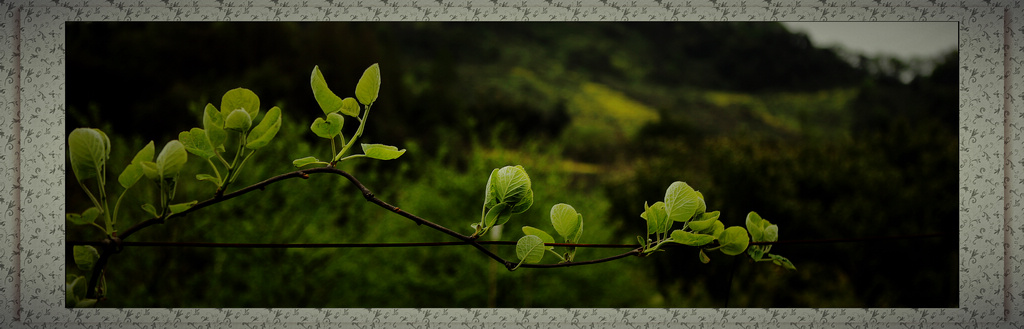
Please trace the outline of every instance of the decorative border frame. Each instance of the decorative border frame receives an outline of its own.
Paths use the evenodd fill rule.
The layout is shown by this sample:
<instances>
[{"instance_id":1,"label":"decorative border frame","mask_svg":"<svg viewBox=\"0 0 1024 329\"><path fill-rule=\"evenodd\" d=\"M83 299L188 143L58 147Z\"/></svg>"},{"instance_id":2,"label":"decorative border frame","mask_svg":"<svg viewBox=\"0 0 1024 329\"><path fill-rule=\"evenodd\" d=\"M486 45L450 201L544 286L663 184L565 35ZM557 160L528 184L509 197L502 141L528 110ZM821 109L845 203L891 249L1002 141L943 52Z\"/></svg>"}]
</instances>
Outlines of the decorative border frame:
<instances>
[{"instance_id":1,"label":"decorative border frame","mask_svg":"<svg viewBox=\"0 0 1024 329\"><path fill-rule=\"evenodd\" d=\"M221 2L173 1L155 3L145 0L81 0L39 4L0 3L7 12L0 21L0 78L6 76L0 83L0 138L8 141L0 153L5 165L0 173L0 207L7 206L0 223L0 275L6 275L0 287L0 327L7 328L179 328L378 327L382 328L431 327L599 328L610 327L793 327L860 328L869 327L934 328L960 327L1024 328L1024 259L1018 254L1024 250L1024 207L1021 203L1024 135L1022 100L1024 93L1022 63L1015 57L1022 48L1024 9L1009 0L1007 6L980 1L904 0L796 1L768 0L646 1L473 1L368 1L351 4L290 0L267 2L225 0ZM960 308L943 309L370 309L65 309L63 304L64 250L64 21L127 21L131 20L154 21L299 21L397 20L470 21L518 20L523 21L650 21L730 20L735 21L823 20L844 21L958 21L960 25L960 281Z\"/></svg>"}]
</instances>

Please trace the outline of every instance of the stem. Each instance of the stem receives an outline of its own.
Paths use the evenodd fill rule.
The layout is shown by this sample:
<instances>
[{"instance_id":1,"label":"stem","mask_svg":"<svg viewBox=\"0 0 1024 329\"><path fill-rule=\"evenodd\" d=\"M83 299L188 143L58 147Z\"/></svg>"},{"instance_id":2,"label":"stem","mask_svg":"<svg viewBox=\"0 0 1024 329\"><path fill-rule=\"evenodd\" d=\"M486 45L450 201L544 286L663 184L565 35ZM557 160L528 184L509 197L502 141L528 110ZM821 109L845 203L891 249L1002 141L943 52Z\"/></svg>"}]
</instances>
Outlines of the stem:
<instances>
[{"instance_id":1,"label":"stem","mask_svg":"<svg viewBox=\"0 0 1024 329\"><path fill-rule=\"evenodd\" d=\"M234 174L235 175L229 178L229 182L234 182L237 178L238 174L241 170L241 169L247 161L255 152L255 150L252 150L249 154L244 157L242 161L237 168L235 168Z\"/></svg>"},{"instance_id":2,"label":"stem","mask_svg":"<svg viewBox=\"0 0 1024 329\"><path fill-rule=\"evenodd\" d=\"M96 207L102 211L103 211L103 208L101 207L99 202L91 192L86 188L85 184L80 181L79 180L79 184L93 203L95 207Z\"/></svg>"},{"instance_id":3,"label":"stem","mask_svg":"<svg viewBox=\"0 0 1024 329\"><path fill-rule=\"evenodd\" d=\"M354 154L340 159L340 160L337 161L340 162L351 159L356 158L362 157L366 157L366 155L364 154Z\"/></svg>"},{"instance_id":4,"label":"stem","mask_svg":"<svg viewBox=\"0 0 1024 329\"><path fill-rule=\"evenodd\" d=\"M332 138L330 139L331 143L332 153L332 159L336 158L341 155L337 153L335 140L336 139Z\"/></svg>"},{"instance_id":5,"label":"stem","mask_svg":"<svg viewBox=\"0 0 1024 329\"><path fill-rule=\"evenodd\" d=\"M546 251L550 252L560 259L562 263L567 262L566 258L563 257L558 253L550 249L546 249Z\"/></svg>"},{"instance_id":6,"label":"stem","mask_svg":"<svg viewBox=\"0 0 1024 329\"><path fill-rule=\"evenodd\" d=\"M218 170L213 162L210 158L206 158L207 161L213 170L215 174L218 181L219 186L222 182L222 178ZM224 165L227 165L226 161Z\"/></svg>"},{"instance_id":7,"label":"stem","mask_svg":"<svg viewBox=\"0 0 1024 329\"><path fill-rule=\"evenodd\" d=\"M362 134L364 130L365 124L372 105L372 104L366 105L366 109L363 114L363 116L360 120L360 124L356 132L349 141L335 157L333 162L337 162L341 156L347 152L352 146L355 142Z\"/></svg>"},{"instance_id":8,"label":"stem","mask_svg":"<svg viewBox=\"0 0 1024 329\"><path fill-rule=\"evenodd\" d=\"M112 216L112 227L115 223L116 225L116 220L119 210L120 205L123 198L127 193L127 192L130 187L126 188L118 198L115 204L114 210Z\"/></svg>"}]
</instances>

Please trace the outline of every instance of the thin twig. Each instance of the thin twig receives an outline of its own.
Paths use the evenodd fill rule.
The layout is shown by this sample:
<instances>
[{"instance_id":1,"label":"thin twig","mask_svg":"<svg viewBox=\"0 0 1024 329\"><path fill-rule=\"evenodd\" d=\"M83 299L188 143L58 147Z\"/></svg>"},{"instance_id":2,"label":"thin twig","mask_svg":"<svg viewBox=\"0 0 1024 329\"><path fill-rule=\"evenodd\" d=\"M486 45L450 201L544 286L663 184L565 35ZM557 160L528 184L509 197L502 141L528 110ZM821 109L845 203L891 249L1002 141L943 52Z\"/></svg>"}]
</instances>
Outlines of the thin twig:
<instances>
[{"instance_id":1,"label":"thin twig","mask_svg":"<svg viewBox=\"0 0 1024 329\"><path fill-rule=\"evenodd\" d=\"M226 243L204 242L128 242L121 242L122 247L184 247L207 248L278 248L282 249L293 248L387 248L420 247L463 246L471 244L467 242L424 242L402 243ZM591 248L637 248L639 245L613 244L578 244L556 243L547 243L548 246L557 246ZM81 245L102 246L106 244L102 241L91 241L69 240L66 245ZM518 241L476 241L482 245L515 245Z\"/></svg>"}]
</instances>

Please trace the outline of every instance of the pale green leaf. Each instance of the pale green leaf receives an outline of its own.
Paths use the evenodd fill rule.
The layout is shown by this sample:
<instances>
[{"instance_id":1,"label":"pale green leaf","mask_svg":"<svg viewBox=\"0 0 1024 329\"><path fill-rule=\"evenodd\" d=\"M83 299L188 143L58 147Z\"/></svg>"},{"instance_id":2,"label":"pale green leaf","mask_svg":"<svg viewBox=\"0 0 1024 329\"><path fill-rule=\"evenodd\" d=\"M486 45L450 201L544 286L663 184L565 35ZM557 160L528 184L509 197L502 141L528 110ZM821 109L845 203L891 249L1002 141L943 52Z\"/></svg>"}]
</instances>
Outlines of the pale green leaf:
<instances>
[{"instance_id":1,"label":"pale green leaf","mask_svg":"<svg viewBox=\"0 0 1024 329\"><path fill-rule=\"evenodd\" d=\"M131 163L134 164L140 163L146 161L153 161L155 154L155 145L153 141L151 141L142 148L134 157Z\"/></svg>"},{"instance_id":2,"label":"pale green leaf","mask_svg":"<svg viewBox=\"0 0 1024 329\"><path fill-rule=\"evenodd\" d=\"M368 105L375 102L378 96L379 89L381 82L381 78L379 69L379 65L375 63L366 69L357 84L355 92L356 97L361 104Z\"/></svg>"},{"instance_id":3,"label":"pale green leaf","mask_svg":"<svg viewBox=\"0 0 1024 329\"><path fill-rule=\"evenodd\" d=\"M534 235L527 235L517 240L516 251L517 256L523 263L530 264L535 264L541 262L545 251L545 247L542 238Z\"/></svg>"},{"instance_id":4,"label":"pale green leaf","mask_svg":"<svg viewBox=\"0 0 1024 329\"><path fill-rule=\"evenodd\" d=\"M331 139L339 135L342 130L344 122L344 117L336 113L327 114L327 119L317 117L311 125L310 128L316 135L322 138Z\"/></svg>"},{"instance_id":5,"label":"pale green leaf","mask_svg":"<svg viewBox=\"0 0 1024 329\"><path fill-rule=\"evenodd\" d=\"M257 117L259 113L260 101L257 95L251 90L243 88L237 88L228 91L223 95L221 105L221 114L230 113L239 109L244 109L251 119Z\"/></svg>"},{"instance_id":6,"label":"pale green leaf","mask_svg":"<svg viewBox=\"0 0 1024 329\"><path fill-rule=\"evenodd\" d=\"M238 109L228 113L225 119L225 129L234 131L244 133L250 129L252 125L252 115L243 109Z\"/></svg>"},{"instance_id":7,"label":"pale green leaf","mask_svg":"<svg viewBox=\"0 0 1024 329\"><path fill-rule=\"evenodd\" d=\"M757 245L753 245L748 248L747 252L750 257L755 261L762 259L766 251L764 247L762 246Z\"/></svg>"},{"instance_id":8,"label":"pale green leaf","mask_svg":"<svg viewBox=\"0 0 1024 329\"><path fill-rule=\"evenodd\" d=\"M73 172L78 181L97 176L98 172L102 170L109 155L109 140L103 132L97 129L85 128L76 128L68 135L68 142L69 160L71 164Z\"/></svg>"},{"instance_id":9,"label":"pale green leaf","mask_svg":"<svg viewBox=\"0 0 1024 329\"><path fill-rule=\"evenodd\" d=\"M577 233L581 224L580 218L576 210L570 205L564 203L560 203L553 206L550 211L550 220L557 233L567 241L571 241L572 239Z\"/></svg>"},{"instance_id":10,"label":"pale green leaf","mask_svg":"<svg viewBox=\"0 0 1024 329\"><path fill-rule=\"evenodd\" d=\"M768 257L773 260L771 261L775 264L784 268L791 270L796 270L795 266L792 263L792 262L785 257L773 254L769 254Z\"/></svg>"},{"instance_id":11,"label":"pale green leaf","mask_svg":"<svg viewBox=\"0 0 1024 329\"><path fill-rule=\"evenodd\" d=\"M227 134L224 130L224 115L215 107L211 104L207 104L204 110L203 121L203 127L206 132L211 142L215 147L223 145L227 139Z\"/></svg>"},{"instance_id":12,"label":"pale green leaf","mask_svg":"<svg viewBox=\"0 0 1024 329\"><path fill-rule=\"evenodd\" d=\"M196 174L195 178L200 181L209 181L219 186L221 183L220 179L214 176L207 174Z\"/></svg>"},{"instance_id":13,"label":"pale green leaf","mask_svg":"<svg viewBox=\"0 0 1024 329\"><path fill-rule=\"evenodd\" d=\"M100 213L99 208L95 207L90 207L85 211L81 214L68 213L66 216L68 221L76 225L87 225L93 223Z\"/></svg>"},{"instance_id":14,"label":"pale green leaf","mask_svg":"<svg viewBox=\"0 0 1024 329\"><path fill-rule=\"evenodd\" d=\"M647 221L648 234L663 233L669 230L673 222L669 220L666 211L666 204L660 201L650 206L645 202L645 211L640 216Z\"/></svg>"},{"instance_id":15,"label":"pale green leaf","mask_svg":"<svg viewBox=\"0 0 1024 329\"><path fill-rule=\"evenodd\" d=\"M196 205L199 201L191 201L191 202L175 204L169 205L169 207L171 214L175 214L183 212L191 208Z\"/></svg>"},{"instance_id":16,"label":"pale green leaf","mask_svg":"<svg viewBox=\"0 0 1024 329\"><path fill-rule=\"evenodd\" d=\"M84 276L79 276L72 281L69 285L69 289L74 297L76 302L81 299L87 297L88 283L87 285L88 279Z\"/></svg>"},{"instance_id":17,"label":"pale green leaf","mask_svg":"<svg viewBox=\"0 0 1024 329\"><path fill-rule=\"evenodd\" d=\"M705 234L697 234L680 230L676 230L671 233L671 238L673 242L690 246L703 246L712 243L715 239L713 236Z\"/></svg>"},{"instance_id":18,"label":"pale green leaf","mask_svg":"<svg viewBox=\"0 0 1024 329\"><path fill-rule=\"evenodd\" d=\"M678 222L684 222L692 218L702 202L701 201L696 191L686 183L677 181L671 184L666 191L664 202L666 206L666 211L669 221Z\"/></svg>"},{"instance_id":19,"label":"pale green leaf","mask_svg":"<svg viewBox=\"0 0 1024 329\"><path fill-rule=\"evenodd\" d=\"M382 144L361 144L364 154L368 157L380 160L390 160L398 158L407 151L404 149L400 150L396 147Z\"/></svg>"},{"instance_id":20,"label":"pale green leaf","mask_svg":"<svg viewBox=\"0 0 1024 329\"><path fill-rule=\"evenodd\" d=\"M157 211L153 205L147 203L140 206L145 211L150 214L154 217L159 217L159 215Z\"/></svg>"},{"instance_id":21,"label":"pale green leaf","mask_svg":"<svg viewBox=\"0 0 1024 329\"><path fill-rule=\"evenodd\" d=\"M523 233L527 235L532 235L540 237L545 244L555 243L554 239L551 235L544 231L530 226L523 226L522 229ZM547 246L547 249L552 250L555 248L552 246Z\"/></svg>"},{"instance_id":22,"label":"pale green leaf","mask_svg":"<svg viewBox=\"0 0 1024 329\"><path fill-rule=\"evenodd\" d=\"M80 269L84 271L91 271L94 265L98 260L100 255L95 247L86 245L77 245L73 247L73 256L75 263L78 267Z\"/></svg>"},{"instance_id":23,"label":"pale green leaf","mask_svg":"<svg viewBox=\"0 0 1024 329\"><path fill-rule=\"evenodd\" d=\"M699 259L702 263L706 264L710 262L710 259L706 254L702 248L699 252Z\"/></svg>"},{"instance_id":24,"label":"pale green leaf","mask_svg":"<svg viewBox=\"0 0 1024 329\"><path fill-rule=\"evenodd\" d=\"M156 163L151 161L144 161L139 164L143 171L144 175L148 178L152 180L156 180L160 178L160 174L159 169Z\"/></svg>"},{"instance_id":25,"label":"pale green leaf","mask_svg":"<svg viewBox=\"0 0 1024 329\"><path fill-rule=\"evenodd\" d=\"M125 167L122 173L118 177L118 181L121 186L127 189L133 186L143 175L143 169L141 163L132 163Z\"/></svg>"},{"instance_id":26,"label":"pale green leaf","mask_svg":"<svg viewBox=\"0 0 1024 329\"><path fill-rule=\"evenodd\" d=\"M171 178L176 176L181 170L184 165L187 161L187 152L182 144L176 140L170 140L164 147L156 159L156 165L161 178Z\"/></svg>"},{"instance_id":27,"label":"pale green leaf","mask_svg":"<svg viewBox=\"0 0 1024 329\"><path fill-rule=\"evenodd\" d=\"M752 241L759 242L763 241L763 229L762 218L755 212L751 211L747 216L745 221L747 229L751 235Z\"/></svg>"},{"instance_id":28,"label":"pale green leaf","mask_svg":"<svg viewBox=\"0 0 1024 329\"><path fill-rule=\"evenodd\" d=\"M189 153L191 153L203 159L208 159L216 155L213 144L212 143L203 129L197 128L193 128L189 131L179 132L178 139Z\"/></svg>"},{"instance_id":29,"label":"pale green leaf","mask_svg":"<svg viewBox=\"0 0 1024 329\"><path fill-rule=\"evenodd\" d=\"M736 226L731 226L718 235L718 239L721 246L721 252L728 255L733 256L741 254L746 250L749 243L749 237L746 230L744 228Z\"/></svg>"},{"instance_id":30,"label":"pale green leaf","mask_svg":"<svg viewBox=\"0 0 1024 329\"><path fill-rule=\"evenodd\" d=\"M522 201L528 201L532 204L532 190L531 181L528 175L522 166L507 166L499 169L492 177L494 180L491 185L494 190L494 196L498 203L516 204Z\"/></svg>"},{"instance_id":31,"label":"pale green leaf","mask_svg":"<svg viewBox=\"0 0 1024 329\"><path fill-rule=\"evenodd\" d=\"M581 239L583 232L583 219L582 214L578 214L579 220L580 225L577 231L573 236L571 240L569 241L572 243L578 243Z\"/></svg>"},{"instance_id":32,"label":"pale green leaf","mask_svg":"<svg viewBox=\"0 0 1024 329\"><path fill-rule=\"evenodd\" d=\"M778 240L778 226L776 225L769 225L764 229L763 236L764 241L769 242L774 242Z\"/></svg>"},{"instance_id":33,"label":"pale green leaf","mask_svg":"<svg viewBox=\"0 0 1024 329\"><path fill-rule=\"evenodd\" d=\"M516 214L522 213L529 209L532 205L534 201L534 194L532 189L527 189L525 194L519 201L515 203L511 210L511 213Z\"/></svg>"},{"instance_id":34,"label":"pale green leaf","mask_svg":"<svg viewBox=\"0 0 1024 329\"><path fill-rule=\"evenodd\" d=\"M344 99L343 98L340 113L350 116L354 117L358 117L360 110L359 104L357 100L351 97L348 97Z\"/></svg>"},{"instance_id":35,"label":"pale green leaf","mask_svg":"<svg viewBox=\"0 0 1024 329\"><path fill-rule=\"evenodd\" d=\"M321 161L315 157L310 156L308 157L301 158L293 161L293 165L297 167L301 167L312 164L317 163L321 163Z\"/></svg>"},{"instance_id":36,"label":"pale green leaf","mask_svg":"<svg viewBox=\"0 0 1024 329\"><path fill-rule=\"evenodd\" d=\"M310 82L312 91L315 99L321 108L325 115L339 111L342 107L342 99L333 92L329 88L318 66L315 66L311 74L311 78Z\"/></svg>"},{"instance_id":37,"label":"pale green leaf","mask_svg":"<svg viewBox=\"0 0 1024 329\"><path fill-rule=\"evenodd\" d=\"M492 171L485 186L485 193L484 208L489 209L493 207L500 202L498 199L496 189L497 176L499 169L492 169Z\"/></svg>"},{"instance_id":38,"label":"pale green leaf","mask_svg":"<svg viewBox=\"0 0 1024 329\"><path fill-rule=\"evenodd\" d=\"M247 138L245 147L253 150L261 148L269 144L269 143L276 135L280 129L282 123L281 110L275 106L266 113L260 122L249 134Z\"/></svg>"},{"instance_id":39,"label":"pale green leaf","mask_svg":"<svg viewBox=\"0 0 1024 329\"><path fill-rule=\"evenodd\" d=\"M499 203L487 211L485 215L484 220L485 228L489 228L495 225L499 225L507 222L511 214L508 204L504 203Z\"/></svg>"}]
</instances>

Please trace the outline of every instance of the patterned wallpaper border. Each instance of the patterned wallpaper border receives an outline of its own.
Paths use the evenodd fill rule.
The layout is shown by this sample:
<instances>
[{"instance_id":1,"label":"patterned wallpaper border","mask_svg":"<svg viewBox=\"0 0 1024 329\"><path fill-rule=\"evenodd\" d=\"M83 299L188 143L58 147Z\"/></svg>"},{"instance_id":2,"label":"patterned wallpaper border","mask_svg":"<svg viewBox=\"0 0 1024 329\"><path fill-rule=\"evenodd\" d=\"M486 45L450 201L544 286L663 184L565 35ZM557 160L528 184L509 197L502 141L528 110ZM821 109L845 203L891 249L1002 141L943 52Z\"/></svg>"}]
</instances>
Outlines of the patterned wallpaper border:
<instances>
[{"instance_id":1,"label":"patterned wallpaper border","mask_svg":"<svg viewBox=\"0 0 1024 329\"><path fill-rule=\"evenodd\" d=\"M0 101L7 110L0 113L0 139L7 138L8 146L0 154L8 166L1 172L0 203L8 208L0 224L0 274L7 275L0 290L5 302L0 305L0 327L188 327L205 328L238 327L256 328L340 326L397 328L412 327L638 327L667 325L675 327L871 327L887 325L921 328L974 326L977 322L1018 328L1024 315L1021 305L1021 260L1018 254L1024 247L1020 197L1021 135L1021 68L1013 56L1019 52L1022 25L1011 18L1024 16L1020 9L1005 10L983 2L979 8L907 8L903 7L839 8L760 7L778 5L780 1L743 1L740 8L673 8L674 3L717 5L738 3L734 1L643 2L620 6L599 1L600 7L590 7L591 2L551 2L553 6L521 8L532 2L402 2L413 6L394 6L395 2L360 2L349 7L326 8L282 7L288 5L338 4L327 2L224 2L233 8L202 7L210 2L160 2L155 6L149 2L53 2L49 8L1 4L8 11L1 22L4 46L0 56L0 70L8 76L0 85ZM961 22L961 127L960 138L961 194L960 309L288 309L120 309L70 310L63 308L64 211L63 22L85 20L371 20L385 20L857 20L932 20ZM878 2L870 0L870 5L936 5L935 1ZM866 1L833 2L859 4ZM279 7L240 7L263 5ZM563 3L576 6L556 7Z\"/></svg>"}]
</instances>

